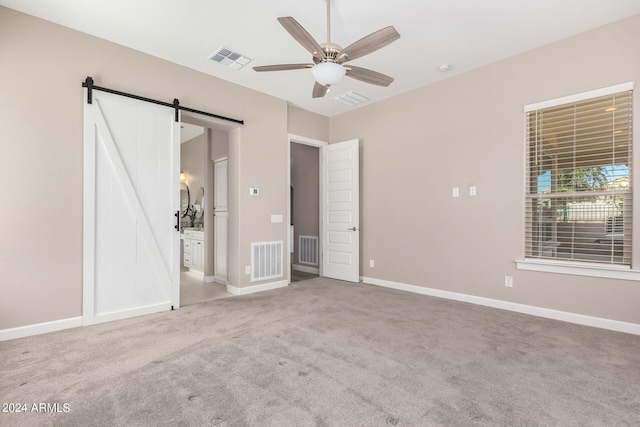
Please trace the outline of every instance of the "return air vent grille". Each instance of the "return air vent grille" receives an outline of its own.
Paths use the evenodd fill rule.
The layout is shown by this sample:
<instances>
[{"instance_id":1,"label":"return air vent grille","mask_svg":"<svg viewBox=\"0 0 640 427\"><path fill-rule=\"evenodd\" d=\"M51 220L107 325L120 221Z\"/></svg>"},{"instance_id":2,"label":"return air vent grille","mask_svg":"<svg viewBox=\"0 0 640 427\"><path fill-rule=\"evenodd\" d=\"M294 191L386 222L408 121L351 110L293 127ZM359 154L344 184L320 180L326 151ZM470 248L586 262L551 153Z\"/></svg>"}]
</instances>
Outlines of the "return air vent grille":
<instances>
[{"instance_id":1,"label":"return air vent grille","mask_svg":"<svg viewBox=\"0 0 640 427\"><path fill-rule=\"evenodd\" d=\"M268 279L283 277L283 241L275 241L273 242L257 242L251 244L251 281L263 280Z\"/></svg>"},{"instance_id":2,"label":"return air vent grille","mask_svg":"<svg viewBox=\"0 0 640 427\"><path fill-rule=\"evenodd\" d=\"M238 70L253 60L229 49L222 47L220 47L217 51L210 56L209 59L215 62L219 63L235 70Z\"/></svg>"},{"instance_id":3,"label":"return air vent grille","mask_svg":"<svg viewBox=\"0 0 640 427\"><path fill-rule=\"evenodd\" d=\"M364 96L353 91L350 91L345 93L334 98L334 102L335 101L348 106L354 106L362 103L369 100L368 98Z\"/></svg>"},{"instance_id":4,"label":"return air vent grille","mask_svg":"<svg viewBox=\"0 0 640 427\"><path fill-rule=\"evenodd\" d=\"M318 236L307 236L299 235L299 263L313 265L318 266Z\"/></svg>"}]
</instances>

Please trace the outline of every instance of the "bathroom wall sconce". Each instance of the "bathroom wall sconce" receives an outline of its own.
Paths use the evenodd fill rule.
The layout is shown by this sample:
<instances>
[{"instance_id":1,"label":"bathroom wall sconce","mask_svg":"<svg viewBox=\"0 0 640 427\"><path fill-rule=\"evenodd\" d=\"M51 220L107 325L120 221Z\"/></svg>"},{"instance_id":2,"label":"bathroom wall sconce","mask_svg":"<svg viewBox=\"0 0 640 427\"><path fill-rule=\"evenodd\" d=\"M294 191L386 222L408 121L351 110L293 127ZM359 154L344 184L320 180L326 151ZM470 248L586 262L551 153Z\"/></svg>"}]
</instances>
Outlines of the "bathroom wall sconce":
<instances>
[{"instance_id":1,"label":"bathroom wall sconce","mask_svg":"<svg viewBox=\"0 0 640 427\"><path fill-rule=\"evenodd\" d=\"M186 181L186 175L185 173L181 171L180 174L180 181L181 183L185 183Z\"/></svg>"}]
</instances>

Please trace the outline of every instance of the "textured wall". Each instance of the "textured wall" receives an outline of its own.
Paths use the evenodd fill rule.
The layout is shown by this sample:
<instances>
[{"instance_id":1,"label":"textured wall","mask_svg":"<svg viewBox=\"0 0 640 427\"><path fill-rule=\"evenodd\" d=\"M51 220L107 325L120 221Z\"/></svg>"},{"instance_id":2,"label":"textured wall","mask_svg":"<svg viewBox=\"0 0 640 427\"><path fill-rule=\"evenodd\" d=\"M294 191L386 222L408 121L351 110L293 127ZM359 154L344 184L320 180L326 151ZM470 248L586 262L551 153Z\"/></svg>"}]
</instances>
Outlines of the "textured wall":
<instances>
[{"instance_id":1,"label":"textured wall","mask_svg":"<svg viewBox=\"0 0 640 427\"><path fill-rule=\"evenodd\" d=\"M0 241L0 330L10 328L81 316L82 296L83 90L80 83L90 74L97 85L156 99L171 101L177 97L184 106L244 120L246 124L230 138L231 176L230 212L237 212L237 217L230 221L230 267L229 275L234 286L241 287L250 284L243 267L250 263L250 241L286 240L286 224L271 224L270 213L285 213L287 197L287 104L283 101L109 42L4 8L0 8L0 91L2 95L0 137L3 144L0 179L4 184L0 204L6 228ZM249 185L260 185L262 197L249 199Z\"/></svg>"},{"instance_id":2,"label":"textured wall","mask_svg":"<svg viewBox=\"0 0 640 427\"><path fill-rule=\"evenodd\" d=\"M362 276L640 324L640 286L636 281L604 279L516 270L515 260L523 257L524 219L524 105L630 81L640 82L640 56L632 53L640 51L640 19L639 15L499 62L331 119L331 142L361 137L362 156L361 177L361 267ZM639 215L635 217L633 266L640 271ZM504 275L514 276L515 287L504 287ZM461 197L452 199L452 187L460 187ZM477 197L470 197L468 190L472 185L477 187ZM637 151L640 132L636 131L633 143ZM636 87L634 98L638 106L640 90ZM633 186L638 189L639 179L635 173ZM369 268L368 259L375 259L375 268ZM640 115L636 111L635 122L637 130Z\"/></svg>"}]
</instances>

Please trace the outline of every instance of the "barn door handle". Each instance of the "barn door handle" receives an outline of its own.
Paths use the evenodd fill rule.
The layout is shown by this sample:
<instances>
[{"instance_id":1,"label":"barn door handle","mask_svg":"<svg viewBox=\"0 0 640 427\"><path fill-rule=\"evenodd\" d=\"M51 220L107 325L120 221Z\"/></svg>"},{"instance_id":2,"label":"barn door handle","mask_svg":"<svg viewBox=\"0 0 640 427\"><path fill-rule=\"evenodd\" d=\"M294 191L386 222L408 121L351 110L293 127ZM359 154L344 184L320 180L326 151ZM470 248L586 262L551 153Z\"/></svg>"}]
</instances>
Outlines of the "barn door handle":
<instances>
[{"instance_id":1,"label":"barn door handle","mask_svg":"<svg viewBox=\"0 0 640 427\"><path fill-rule=\"evenodd\" d=\"M179 214L180 212L178 209L174 215L176 218L176 225L173 227L178 231L180 231L180 218Z\"/></svg>"}]
</instances>

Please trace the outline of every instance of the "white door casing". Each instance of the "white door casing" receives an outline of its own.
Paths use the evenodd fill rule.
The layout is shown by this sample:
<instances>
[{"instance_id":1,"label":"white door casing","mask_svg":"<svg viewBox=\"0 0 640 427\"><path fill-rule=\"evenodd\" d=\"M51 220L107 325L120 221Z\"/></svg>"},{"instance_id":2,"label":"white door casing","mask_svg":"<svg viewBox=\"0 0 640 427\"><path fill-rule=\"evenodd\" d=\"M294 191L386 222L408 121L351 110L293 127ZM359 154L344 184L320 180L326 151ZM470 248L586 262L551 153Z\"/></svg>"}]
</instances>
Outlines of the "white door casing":
<instances>
[{"instance_id":1,"label":"white door casing","mask_svg":"<svg viewBox=\"0 0 640 427\"><path fill-rule=\"evenodd\" d=\"M179 232L174 228L177 219L174 215L179 209L179 145L180 123L175 121L173 109L100 91L93 91L93 104L84 103L84 221L83 244L83 321L85 325L130 317L179 307Z\"/></svg>"},{"instance_id":2,"label":"white door casing","mask_svg":"<svg viewBox=\"0 0 640 427\"><path fill-rule=\"evenodd\" d=\"M355 139L321 147L321 190L322 228L322 276L353 282L359 282L359 169L359 141Z\"/></svg>"}]
</instances>

